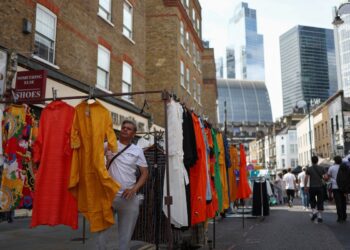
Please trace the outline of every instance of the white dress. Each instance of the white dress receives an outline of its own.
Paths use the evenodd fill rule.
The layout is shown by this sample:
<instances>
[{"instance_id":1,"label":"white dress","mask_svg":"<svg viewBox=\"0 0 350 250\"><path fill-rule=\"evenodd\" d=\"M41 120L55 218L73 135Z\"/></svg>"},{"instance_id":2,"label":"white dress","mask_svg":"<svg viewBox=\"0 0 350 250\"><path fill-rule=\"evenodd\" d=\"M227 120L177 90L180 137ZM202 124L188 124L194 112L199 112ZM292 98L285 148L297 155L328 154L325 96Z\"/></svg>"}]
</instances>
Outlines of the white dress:
<instances>
[{"instance_id":1,"label":"white dress","mask_svg":"<svg viewBox=\"0 0 350 250\"><path fill-rule=\"evenodd\" d=\"M171 100L167 106L168 116L168 136L169 144L168 142L169 150L168 148L169 158L169 169L170 191L170 195L172 196L171 215L171 223L176 227L184 227L188 226L188 219L186 195L185 185L189 183L187 172L184 166L183 159L184 154L183 149L183 131L182 127L183 119L182 117L183 113L183 109L181 105ZM163 199L163 211L167 217L167 206L165 205L164 198L167 194L166 174L164 178Z\"/></svg>"}]
</instances>

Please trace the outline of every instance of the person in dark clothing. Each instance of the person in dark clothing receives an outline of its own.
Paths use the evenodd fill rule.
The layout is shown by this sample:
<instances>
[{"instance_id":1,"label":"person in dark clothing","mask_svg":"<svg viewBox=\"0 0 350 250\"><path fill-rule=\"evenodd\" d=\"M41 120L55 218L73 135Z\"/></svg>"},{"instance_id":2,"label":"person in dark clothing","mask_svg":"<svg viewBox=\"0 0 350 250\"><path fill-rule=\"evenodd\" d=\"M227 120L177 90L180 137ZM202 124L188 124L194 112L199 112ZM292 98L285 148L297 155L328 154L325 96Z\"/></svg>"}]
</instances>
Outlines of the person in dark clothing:
<instances>
[{"instance_id":1,"label":"person in dark clothing","mask_svg":"<svg viewBox=\"0 0 350 250\"><path fill-rule=\"evenodd\" d=\"M318 157L316 156L312 156L312 166L307 168L306 173L304 186L304 190L309 193L311 209L312 209L311 220L311 221L315 221L317 217L317 222L321 223L323 221L322 217L322 213L324 209L323 202L324 204L323 189L323 179L325 174L325 170L321 166L317 165L318 161ZM308 183L310 183L309 187L308 188ZM316 210L316 206L317 204L317 208Z\"/></svg>"},{"instance_id":2,"label":"person in dark clothing","mask_svg":"<svg viewBox=\"0 0 350 250\"><path fill-rule=\"evenodd\" d=\"M338 172L341 165L346 163L342 163L342 158L339 156L335 156L334 159L335 164L330 167L327 174L327 179L330 179L332 186L332 190L336 206L337 214L338 215L337 222L341 223L346 221L347 217L346 210L347 203L346 205L346 194L338 187L337 178Z\"/></svg>"}]
</instances>

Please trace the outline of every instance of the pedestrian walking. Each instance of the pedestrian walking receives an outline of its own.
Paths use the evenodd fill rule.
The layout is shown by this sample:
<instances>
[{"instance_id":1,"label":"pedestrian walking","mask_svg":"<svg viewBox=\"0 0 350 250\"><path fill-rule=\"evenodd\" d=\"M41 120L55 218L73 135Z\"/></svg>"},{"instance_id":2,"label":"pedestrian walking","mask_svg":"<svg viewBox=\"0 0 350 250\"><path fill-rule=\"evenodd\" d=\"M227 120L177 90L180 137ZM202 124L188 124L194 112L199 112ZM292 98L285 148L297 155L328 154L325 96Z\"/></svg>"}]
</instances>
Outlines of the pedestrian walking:
<instances>
[{"instance_id":1,"label":"pedestrian walking","mask_svg":"<svg viewBox=\"0 0 350 250\"><path fill-rule=\"evenodd\" d=\"M293 206L293 201L295 196L296 184L296 179L294 175L294 174L291 173L291 168L288 168L288 172L283 176L283 181L284 181L286 186L285 187L288 199L289 208Z\"/></svg>"},{"instance_id":2,"label":"pedestrian walking","mask_svg":"<svg viewBox=\"0 0 350 250\"><path fill-rule=\"evenodd\" d=\"M281 172L279 173L278 173L275 181L274 182L275 189L275 193L277 197L277 200L280 205L283 204L284 204L283 199L283 179L282 181L283 176Z\"/></svg>"},{"instance_id":3,"label":"pedestrian walking","mask_svg":"<svg viewBox=\"0 0 350 250\"><path fill-rule=\"evenodd\" d=\"M301 173L299 173L297 179L299 184L300 190L300 194L302 201L302 205L304 210L308 210L309 206L309 193L305 191L305 186L304 188L306 172L306 167L303 167ZM309 182L308 185L309 187Z\"/></svg>"},{"instance_id":4,"label":"pedestrian walking","mask_svg":"<svg viewBox=\"0 0 350 250\"><path fill-rule=\"evenodd\" d=\"M307 168L306 173L304 186L304 190L309 193L310 203L312 211L311 217L311 221L323 222L322 215L324 208L324 197L323 180L325 172L324 168L318 165L317 166L318 160L318 156L312 156L312 166Z\"/></svg>"},{"instance_id":5,"label":"pedestrian walking","mask_svg":"<svg viewBox=\"0 0 350 250\"><path fill-rule=\"evenodd\" d=\"M137 192L145 183L148 177L148 172L147 163L143 152L141 148L131 143L137 131L136 124L130 120L124 120L122 125L118 143L118 154L114 154L111 152L107 152L107 159L109 163L109 173L115 181L121 184L121 188L117 194L113 202L113 206L116 216L117 232L116 239L118 242L118 250L130 250L129 244L138 218L140 201ZM98 237L97 248L102 250L109 249L108 246L112 229L110 228L99 233ZM137 180L136 173L138 168L140 171L140 175Z\"/></svg>"},{"instance_id":6,"label":"pedestrian walking","mask_svg":"<svg viewBox=\"0 0 350 250\"><path fill-rule=\"evenodd\" d=\"M339 156L335 156L334 159L335 164L330 167L327 173L327 179L330 179L331 183L331 186L336 206L337 213L338 219L337 217L337 222L341 223L346 221L347 217L346 210L347 203L346 205L346 195L339 187L337 181L337 177L339 170L341 164L345 164L346 163L342 163L342 158Z\"/></svg>"}]
</instances>

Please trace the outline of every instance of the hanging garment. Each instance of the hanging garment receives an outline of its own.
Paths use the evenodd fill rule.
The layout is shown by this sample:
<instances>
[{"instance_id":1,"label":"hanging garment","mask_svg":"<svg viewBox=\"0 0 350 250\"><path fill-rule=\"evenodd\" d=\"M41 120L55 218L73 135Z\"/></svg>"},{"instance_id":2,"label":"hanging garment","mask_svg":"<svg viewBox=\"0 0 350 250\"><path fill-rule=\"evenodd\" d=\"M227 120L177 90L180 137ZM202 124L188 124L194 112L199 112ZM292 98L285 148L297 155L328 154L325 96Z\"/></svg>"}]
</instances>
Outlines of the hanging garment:
<instances>
[{"instance_id":1,"label":"hanging garment","mask_svg":"<svg viewBox=\"0 0 350 250\"><path fill-rule=\"evenodd\" d=\"M178 228L188 226L188 219L185 184L186 186L189 181L186 169L185 169L183 161L183 133L182 129L183 115L183 109L181 105L172 100L167 104L168 126L168 140L169 173L170 195L172 198L173 203L171 207L171 223ZM164 182L163 193L164 197L167 196L167 183L165 178ZM167 207L163 202L163 211L167 217L168 216Z\"/></svg>"},{"instance_id":2,"label":"hanging garment","mask_svg":"<svg viewBox=\"0 0 350 250\"><path fill-rule=\"evenodd\" d=\"M199 119L197 118L195 114L192 114L192 118L194 127L196 142L198 159L195 164L191 167L190 172L190 180L191 202L191 226L206 221L206 195L207 177L206 170L207 172L206 161L206 148Z\"/></svg>"},{"instance_id":3,"label":"hanging garment","mask_svg":"<svg viewBox=\"0 0 350 250\"><path fill-rule=\"evenodd\" d=\"M207 138L209 149L209 176L211 192L212 196L212 200L209 202L207 202L207 218L214 218L218 210L218 196L216 190L215 191L214 176L215 158L213 148L213 141L211 131L212 130L208 127L205 128L205 133Z\"/></svg>"},{"instance_id":4,"label":"hanging garment","mask_svg":"<svg viewBox=\"0 0 350 250\"><path fill-rule=\"evenodd\" d=\"M32 208L34 184L34 170L32 164L32 157L31 148L33 139L32 129L35 124L34 118L30 111L30 108L26 105L9 105L4 111L2 123L2 132L4 160L4 165L2 177L0 204L0 210L7 211L19 208Z\"/></svg>"},{"instance_id":5,"label":"hanging garment","mask_svg":"<svg viewBox=\"0 0 350 250\"><path fill-rule=\"evenodd\" d=\"M254 216L265 216L269 215L269 201L267 191L267 185L266 181L256 181L254 182L253 191L253 195L252 214Z\"/></svg>"},{"instance_id":6,"label":"hanging garment","mask_svg":"<svg viewBox=\"0 0 350 250\"><path fill-rule=\"evenodd\" d=\"M193 126L193 122L191 113L185 108L184 107L183 116L183 121L182 125L183 131L183 143L184 159L184 163L188 176L190 175L190 167L192 167L198 159L196 141L194 128ZM191 208L190 181L186 187L186 198L187 206L188 222L191 222Z\"/></svg>"},{"instance_id":7,"label":"hanging garment","mask_svg":"<svg viewBox=\"0 0 350 250\"><path fill-rule=\"evenodd\" d=\"M71 146L73 149L71 172L69 183L69 190L77 200L79 211L90 221L90 232L96 232L106 229L114 224L114 218L112 210L112 203L121 186L116 182L109 175L105 164L104 149L104 140L107 139L108 143L108 149L113 152L117 152L117 143L116 136L113 130L112 121L110 112L97 101L91 104L83 101L75 109L75 114L71 134Z\"/></svg>"},{"instance_id":8,"label":"hanging garment","mask_svg":"<svg viewBox=\"0 0 350 250\"><path fill-rule=\"evenodd\" d=\"M229 200L227 176L227 172L225 160L225 151L224 146L223 137L221 133L218 133L217 136L217 142L219 149L219 157L220 175L220 179L222 187L222 195L223 203L222 210L220 210L220 212L224 212L224 210L229 208Z\"/></svg>"},{"instance_id":9,"label":"hanging garment","mask_svg":"<svg viewBox=\"0 0 350 250\"><path fill-rule=\"evenodd\" d=\"M199 120L201 127L202 136L204 141L205 149L204 154L205 152L205 156L206 178L206 199L207 203L212 200L212 196L210 184L210 168L209 163L210 165L210 158L209 160L210 154L210 152L209 143L206 135L204 126L201 120L199 118Z\"/></svg>"},{"instance_id":10,"label":"hanging garment","mask_svg":"<svg viewBox=\"0 0 350 250\"><path fill-rule=\"evenodd\" d=\"M237 150L235 146L231 145L229 150L230 152L231 166L232 167L228 169L229 177L228 182L229 180L230 200L232 202L236 201L237 197L237 184L235 172L236 169L239 169L239 165L238 160Z\"/></svg>"},{"instance_id":11,"label":"hanging garment","mask_svg":"<svg viewBox=\"0 0 350 250\"><path fill-rule=\"evenodd\" d=\"M31 227L42 225L48 225L52 226L61 224L69 226L73 229L78 229L78 213L76 200L68 190L68 184L71 166L72 150L70 146L70 134L75 111L73 107L62 101L54 101L47 106L41 113L38 136L33 148L34 152L33 160L40 164L36 175L33 210L32 215Z\"/></svg>"},{"instance_id":12,"label":"hanging garment","mask_svg":"<svg viewBox=\"0 0 350 250\"><path fill-rule=\"evenodd\" d=\"M223 209L223 190L220 177L220 172L219 155L220 153L217 141L217 137L216 133L214 129L211 129L212 136L214 148L213 150L214 152L215 163L214 166L214 180L215 188L217 193L218 199L218 209L220 213Z\"/></svg>"},{"instance_id":13,"label":"hanging garment","mask_svg":"<svg viewBox=\"0 0 350 250\"><path fill-rule=\"evenodd\" d=\"M249 197L251 193L251 189L248 182L248 179L246 167L246 157L244 147L241 143L240 145L240 177L238 186L237 197L239 199L244 199L249 198Z\"/></svg>"}]
</instances>

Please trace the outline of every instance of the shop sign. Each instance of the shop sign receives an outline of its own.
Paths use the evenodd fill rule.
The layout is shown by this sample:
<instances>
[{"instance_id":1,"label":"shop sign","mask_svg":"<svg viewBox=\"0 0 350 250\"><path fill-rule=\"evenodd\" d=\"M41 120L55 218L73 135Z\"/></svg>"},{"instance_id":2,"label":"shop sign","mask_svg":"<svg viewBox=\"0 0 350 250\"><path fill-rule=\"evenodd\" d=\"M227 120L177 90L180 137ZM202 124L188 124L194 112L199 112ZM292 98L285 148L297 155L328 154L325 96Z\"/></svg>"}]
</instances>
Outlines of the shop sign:
<instances>
[{"instance_id":1,"label":"shop sign","mask_svg":"<svg viewBox=\"0 0 350 250\"><path fill-rule=\"evenodd\" d=\"M6 75L7 57L7 53L5 51L1 50L0 51L0 95L3 95L6 88Z\"/></svg>"},{"instance_id":2,"label":"shop sign","mask_svg":"<svg viewBox=\"0 0 350 250\"><path fill-rule=\"evenodd\" d=\"M45 97L46 84L47 72L44 70L36 70L34 71L22 71L17 73L16 85L15 90L16 96L18 99L18 101L33 101L37 100L42 99Z\"/></svg>"}]
</instances>

